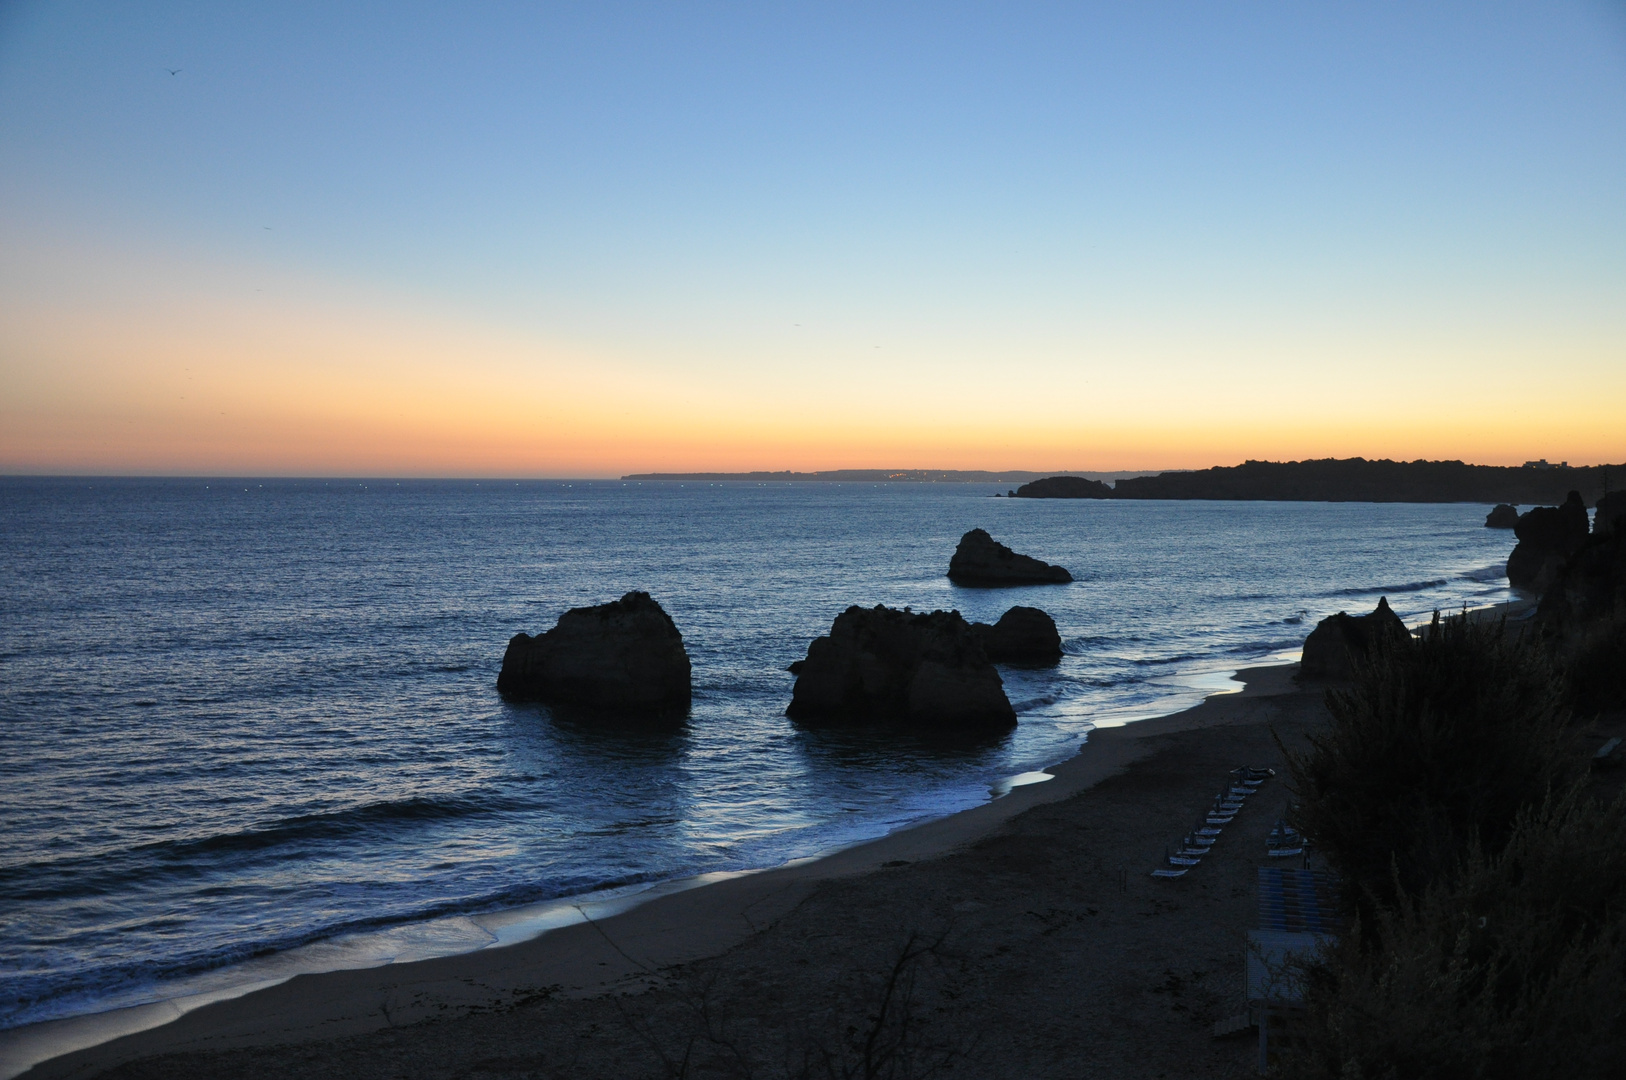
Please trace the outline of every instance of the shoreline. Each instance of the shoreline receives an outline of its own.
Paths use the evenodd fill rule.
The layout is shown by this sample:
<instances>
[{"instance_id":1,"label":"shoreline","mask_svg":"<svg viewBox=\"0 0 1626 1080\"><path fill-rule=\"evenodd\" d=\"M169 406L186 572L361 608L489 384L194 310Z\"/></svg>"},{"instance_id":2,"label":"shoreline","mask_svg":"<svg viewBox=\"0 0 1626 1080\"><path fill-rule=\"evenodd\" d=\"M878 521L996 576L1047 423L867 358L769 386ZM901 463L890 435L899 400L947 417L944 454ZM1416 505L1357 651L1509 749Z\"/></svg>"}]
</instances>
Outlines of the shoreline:
<instances>
[{"instance_id":1,"label":"shoreline","mask_svg":"<svg viewBox=\"0 0 1626 1080\"><path fill-rule=\"evenodd\" d=\"M368 966L298 972L236 988L38 1023L0 1032L0 1080L20 1075L90 1075L128 1059L184 1050L295 1043L365 1033L433 1017L441 1018L503 1007L558 990L571 997L589 997L629 981L648 982L649 972L722 954L791 911L819 885L898 865L936 859L985 837L1030 808L1071 799L1146 756L1149 738L1225 723L1212 704L1297 692L1293 663L1239 669L1230 677L1243 685L1209 693L1200 703L1176 712L1092 731L1077 754L1019 779L1007 792L971 808L773 868L699 875L632 890L567 898L463 919L491 937L484 946L406 960L386 958Z\"/></svg>"}]
</instances>

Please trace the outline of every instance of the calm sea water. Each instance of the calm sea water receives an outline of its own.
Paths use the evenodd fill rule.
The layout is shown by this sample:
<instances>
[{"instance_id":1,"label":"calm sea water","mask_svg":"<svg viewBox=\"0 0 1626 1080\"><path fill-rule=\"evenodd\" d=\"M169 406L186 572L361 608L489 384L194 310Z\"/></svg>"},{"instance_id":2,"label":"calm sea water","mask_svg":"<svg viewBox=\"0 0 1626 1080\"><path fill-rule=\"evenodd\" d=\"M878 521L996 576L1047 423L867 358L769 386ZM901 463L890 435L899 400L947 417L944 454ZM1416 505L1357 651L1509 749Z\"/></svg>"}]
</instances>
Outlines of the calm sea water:
<instances>
[{"instance_id":1,"label":"calm sea water","mask_svg":"<svg viewBox=\"0 0 1626 1080\"><path fill-rule=\"evenodd\" d=\"M1314 620L1337 609L1368 610L1383 593L1403 615L1504 598L1508 533L1483 529L1484 506L992 500L982 485L652 485L585 483L6 479L0 491L0 1027L155 999L200 972L339 935L701 872L768 866L982 802L999 779L1067 757L1092 727L1189 705L1231 668L1295 653ZM990 622L1012 603L1037 604L1055 616L1068 654L1056 670L1005 672L1022 723L1008 739L961 748L794 728L783 716L793 678L783 670L850 603L947 608ZM499 700L493 685L508 636L547 629L567 607L608 601L633 588L649 590L674 617L692 654L695 694L688 726L669 734L598 731ZM1075 573L1074 585L986 591L954 587L942 576L959 535L973 526Z\"/></svg>"}]
</instances>

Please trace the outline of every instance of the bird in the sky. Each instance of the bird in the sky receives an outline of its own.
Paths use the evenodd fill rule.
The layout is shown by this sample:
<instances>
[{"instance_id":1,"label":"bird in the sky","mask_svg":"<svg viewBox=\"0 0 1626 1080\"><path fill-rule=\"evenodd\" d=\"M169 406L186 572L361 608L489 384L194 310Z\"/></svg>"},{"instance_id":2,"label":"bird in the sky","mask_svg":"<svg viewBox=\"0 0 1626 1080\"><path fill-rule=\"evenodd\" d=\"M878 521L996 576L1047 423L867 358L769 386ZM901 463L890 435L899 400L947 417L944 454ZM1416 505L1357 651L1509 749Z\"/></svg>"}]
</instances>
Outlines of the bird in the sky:
<instances>
[{"instance_id":1,"label":"bird in the sky","mask_svg":"<svg viewBox=\"0 0 1626 1080\"><path fill-rule=\"evenodd\" d=\"M166 69L172 76L178 75L183 69Z\"/></svg>"}]
</instances>

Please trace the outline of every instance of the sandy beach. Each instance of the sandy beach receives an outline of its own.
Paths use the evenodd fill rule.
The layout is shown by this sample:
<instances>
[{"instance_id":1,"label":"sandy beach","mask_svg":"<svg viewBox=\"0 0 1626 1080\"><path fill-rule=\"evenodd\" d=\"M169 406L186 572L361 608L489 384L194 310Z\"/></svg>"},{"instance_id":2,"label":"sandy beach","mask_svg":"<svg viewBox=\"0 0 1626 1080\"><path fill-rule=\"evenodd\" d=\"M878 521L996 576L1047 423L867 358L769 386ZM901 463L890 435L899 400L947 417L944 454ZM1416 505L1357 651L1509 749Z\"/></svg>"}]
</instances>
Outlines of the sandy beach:
<instances>
[{"instance_id":1,"label":"sandy beach","mask_svg":"<svg viewBox=\"0 0 1626 1080\"><path fill-rule=\"evenodd\" d=\"M1281 766L1276 735L1291 746L1323 716L1322 690L1297 686L1292 665L1243 671L1244 689L1171 716L1097 731L1077 756L1049 770L1055 779L1022 787L988 804L822 858L672 892L610 917L577 923L520 944L426 961L312 975L195 1010L168 1024L42 1061L27 1077L513 1077L770 1076L825 1075L886 1050L919 1074L935 1063L978 1076L1241 1076L1251 1068L1253 1044L1247 1037L1213 1038L1213 1022L1242 1011L1243 935L1254 924L1254 869L1265 862L1265 836L1289 798L1279 776L1248 803L1203 864L1179 881L1148 876L1239 764Z\"/></svg>"}]
</instances>

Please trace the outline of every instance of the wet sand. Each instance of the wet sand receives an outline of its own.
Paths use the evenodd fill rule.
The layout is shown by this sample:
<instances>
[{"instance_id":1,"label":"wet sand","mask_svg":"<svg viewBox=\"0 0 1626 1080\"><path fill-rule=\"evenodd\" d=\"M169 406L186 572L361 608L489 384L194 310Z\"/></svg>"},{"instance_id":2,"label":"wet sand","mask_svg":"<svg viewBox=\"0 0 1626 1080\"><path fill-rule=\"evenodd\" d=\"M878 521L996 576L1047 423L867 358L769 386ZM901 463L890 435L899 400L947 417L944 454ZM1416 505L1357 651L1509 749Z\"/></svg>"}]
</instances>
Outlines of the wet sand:
<instances>
[{"instance_id":1,"label":"wet sand","mask_svg":"<svg viewBox=\"0 0 1626 1080\"><path fill-rule=\"evenodd\" d=\"M919 1075L935 1062L978 1077L1226 1077L1251 1075L1254 1047L1247 1034L1216 1040L1213 1023L1242 1011L1243 935L1255 924L1254 868L1265 863L1265 836L1289 799L1281 775L1252 797L1203 864L1173 882L1148 876L1240 764L1282 766L1275 735L1292 747L1325 716L1320 688L1299 689L1287 665L1243 672L1248 688L1171 716L1095 732L1078 756L1049 770L1056 779L1023 787L982 806L819 859L664 895L607 919L580 922L524 943L427 961L313 975L195 1010L168 1024L44 1061L28 1077L505 1077L826 1076L890 1053L900 1076Z\"/></svg>"}]
</instances>

